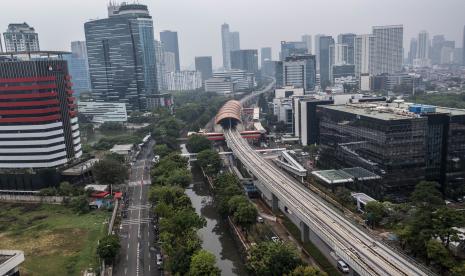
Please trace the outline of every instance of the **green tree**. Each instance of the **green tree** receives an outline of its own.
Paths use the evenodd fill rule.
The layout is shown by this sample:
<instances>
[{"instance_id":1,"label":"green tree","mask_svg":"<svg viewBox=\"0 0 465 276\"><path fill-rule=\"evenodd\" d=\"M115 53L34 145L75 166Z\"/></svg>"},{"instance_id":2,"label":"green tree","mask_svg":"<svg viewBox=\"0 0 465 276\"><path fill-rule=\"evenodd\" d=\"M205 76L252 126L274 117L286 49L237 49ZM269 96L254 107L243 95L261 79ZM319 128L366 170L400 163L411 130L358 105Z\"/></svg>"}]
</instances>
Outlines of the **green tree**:
<instances>
[{"instance_id":1,"label":"green tree","mask_svg":"<svg viewBox=\"0 0 465 276\"><path fill-rule=\"evenodd\" d=\"M58 192L56 188L54 187L46 187L48 188L44 188L39 191L39 195L42 196L56 196Z\"/></svg>"},{"instance_id":2,"label":"green tree","mask_svg":"<svg viewBox=\"0 0 465 276\"><path fill-rule=\"evenodd\" d=\"M422 181L414 187L415 189L411 196L411 200L417 207L424 208L433 208L438 207L444 205L444 201L440 192L437 188L438 183L434 182Z\"/></svg>"},{"instance_id":3,"label":"green tree","mask_svg":"<svg viewBox=\"0 0 465 276\"><path fill-rule=\"evenodd\" d=\"M153 150L155 154L160 156L160 158L163 158L167 156L171 153L173 152L173 150L169 148L166 144L158 144L153 147Z\"/></svg>"},{"instance_id":4,"label":"green tree","mask_svg":"<svg viewBox=\"0 0 465 276\"><path fill-rule=\"evenodd\" d=\"M86 195L81 195L71 199L69 206L78 214L84 214L89 212L90 210L89 203Z\"/></svg>"},{"instance_id":5,"label":"green tree","mask_svg":"<svg viewBox=\"0 0 465 276\"><path fill-rule=\"evenodd\" d=\"M221 270L216 266L216 259L213 254L209 252L204 250L200 250L192 256L190 265L189 274L191 276L216 276L221 274Z\"/></svg>"},{"instance_id":6,"label":"green tree","mask_svg":"<svg viewBox=\"0 0 465 276\"><path fill-rule=\"evenodd\" d=\"M428 241L426 245L427 255L429 259L441 267L441 270L445 269L449 269L453 267L455 264L454 260L451 254L447 248L440 242L436 240L433 239Z\"/></svg>"},{"instance_id":7,"label":"green tree","mask_svg":"<svg viewBox=\"0 0 465 276\"><path fill-rule=\"evenodd\" d=\"M206 174L212 176L217 174L221 169L221 160L218 153L216 151L209 149L208 149L200 152L199 152L197 156L198 164L202 167Z\"/></svg>"},{"instance_id":8,"label":"green tree","mask_svg":"<svg viewBox=\"0 0 465 276\"><path fill-rule=\"evenodd\" d=\"M284 275L292 271L299 266L303 264L296 250L285 243L263 242L257 245L252 247L250 251L250 257L247 263L247 267L252 274L266 276L270 275L275 276L279 276Z\"/></svg>"},{"instance_id":9,"label":"green tree","mask_svg":"<svg viewBox=\"0 0 465 276\"><path fill-rule=\"evenodd\" d=\"M366 204L365 209L365 217L373 227L377 226L379 224L386 214L386 210L384 205L380 202L376 201L371 201Z\"/></svg>"},{"instance_id":10,"label":"green tree","mask_svg":"<svg viewBox=\"0 0 465 276\"><path fill-rule=\"evenodd\" d=\"M453 267L450 271L450 276L461 276L465 275L465 262L462 262L462 263L458 265Z\"/></svg>"},{"instance_id":11,"label":"green tree","mask_svg":"<svg viewBox=\"0 0 465 276\"><path fill-rule=\"evenodd\" d=\"M201 135L191 135L188 139L186 146L190 153L198 153L204 150L210 149L211 147L211 141L208 140L205 136Z\"/></svg>"},{"instance_id":12,"label":"green tree","mask_svg":"<svg viewBox=\"0 0 465 276\"><path fill-rule=\"evenodd\" d=\"M128 177L128 168L122 164L118 161L110 158L106 158L97 162L94 166L92 170L93 175L98 182L104 184L119 184L124 182Z\"/></svg>"},{"instance_id":13,"label":"green tree","mask_svg":"<svg viewBox=\"0 0 465 276\"><path fill-rule=\"evenodd\" d=\"M178 185L185 188L189 186L189 185L192 181L192 177L190 171L184 168L179 168L181 169L176 169L173 171L171 173L168 177L164 178L165 179L163 184L166 185L173 186Z\"/></svg>"},{"instance_id":14,"label":"green tree","mask_svg":"<svg viewBox=\"0 0 465 276\"><path fill-rule=\"evenodd\" d=\"M297 267L289 273L288 272L287 276L327 276L327 273L323 271L322 272L319 268L311 266L304 266L302 265Z\"/></svg>"},{"instance_id":15,"label":"green tree","mask_svg":"<svg viewBox=\"0 0 465 276\"><path fill-rule=\"evenodd\" d=\"M248 200L247 199L244 195L240 194L241 195L235 195L231 197L228 201L228 204L229 214L233 214L236 212L240 205L245 205L249 204Z\"/></svg>"},{"instance_id":16,"label":"green tree","mask_svg":"<svg viewBox=\"0 0 465 276\"><path fill-rule=\"evenodd\" d=\"M104 261L111 264L118 253L121 246L120 243L118 236L114 235L108 235L99 241L99 243L97 247L97 253L100 258L106 260Z\"/></svg>"},{"instance_id":17,"label":"green tree","mask_svg":"<svg viewBox=\"0 0 465 276\"><path fill-rule=\"evenodd\" d=\"M234 222L238 224L240 226L248 230L255 223L257 218L257 213L258 215L256 208L250 203L246 203L248 204L243 204L239 205L236 211L232 214Z\"/></svg>"},{"instance_id":18,"label":"green tree","mask_svg":"<svg viewBox=\"0 0 465 276\"><path fill-rule=\"evenodd\" d=\"M444 206L440 208L432 214L432 224L434 231L434 236L439 238L444 246L448 249L450 241L459 241L459 233L456 229L456 227L461 227L465 226L465 218L463 212Z\"/></svg>"}]
</instances>

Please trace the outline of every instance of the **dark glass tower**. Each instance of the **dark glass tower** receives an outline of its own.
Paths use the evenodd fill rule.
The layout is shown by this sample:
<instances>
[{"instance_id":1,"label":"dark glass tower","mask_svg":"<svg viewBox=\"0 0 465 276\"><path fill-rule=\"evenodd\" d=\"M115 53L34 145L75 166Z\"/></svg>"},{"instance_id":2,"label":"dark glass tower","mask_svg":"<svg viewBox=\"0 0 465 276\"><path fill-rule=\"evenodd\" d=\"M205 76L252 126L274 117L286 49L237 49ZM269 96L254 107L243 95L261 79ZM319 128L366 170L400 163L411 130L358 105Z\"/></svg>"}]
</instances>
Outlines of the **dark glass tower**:
<instances>
[{"instance_id":1,"label":"dark glass tower","mask_svg":"<svg viewBox=\"0 0 465 276\"><path fill-rule=\"evenodd\" d=\"M153 26L152 18L149 14L147 6L138 4L124 4L115 9L108 18L92 21L85 23L85 31L92 91L93 97L98 101L121 102L126 103L128 110L147 110L147 97L158 94L158 90L156 74L156 63Z\"/></svg>"},{"instance_id":2,"label":"dark glass tower","mask_svg":"<svg viewBox=\"0 0 465 276\"><path fill-rule=\"evenodd\" d=\"M258 51L256 50L234 50L236 51L231 51L230 56L231 54L231 68L234 69L240 69L245 71L249 73L257 73L258 71Z\"/></svg>"},{"instance_id":3,"label":"dark glass tower","mask_svg":"<svg viewBox=\"0 0 465 276\"><path fill-rule=\"evenodd\" d=\"M180 71L180 61L179 54L178 37L177 32L169 31L164 31L160 33L160 39L163 44L163 48L165 52L169 52L174 53L175 57L175 61L176 71Z\"/></svg>"},{"instance_id":4,"label":"dark glass tower","mask_svg":"<svg viewBox=\"0 0 465 276\"><path fill-rule=\"evenodd\" d=\"M319 39L319 49L320 71L320 80L321 86L324 90L327 86L331 84L330 77L330 46L334 44L334 39L330 36L321 36Z\"/></svg>"},{"instance_id":5,"label":"dark glass tower","mask_svg":"<svg viewBox=\"0 0 465 276\"><path fill-rule=\"evenodd\" d=\"M202 82L212 77L213 72L212 67L212 57L210 56L205 56L201 57L195 57L195 70L201 72L202 78Z\"/></svg>"}]
</instances>

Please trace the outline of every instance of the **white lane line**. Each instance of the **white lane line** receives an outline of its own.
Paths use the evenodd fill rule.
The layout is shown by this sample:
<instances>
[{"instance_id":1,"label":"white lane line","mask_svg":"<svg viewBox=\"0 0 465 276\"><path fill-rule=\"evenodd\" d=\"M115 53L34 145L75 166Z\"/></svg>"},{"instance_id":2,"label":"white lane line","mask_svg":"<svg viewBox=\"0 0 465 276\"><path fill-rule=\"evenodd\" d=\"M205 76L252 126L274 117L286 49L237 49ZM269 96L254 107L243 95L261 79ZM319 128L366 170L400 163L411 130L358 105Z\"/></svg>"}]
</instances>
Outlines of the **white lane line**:
<instances>
[{"instance_id":1,"label":"white lane line","mask_svg":"<svg viewBox=\"0 0 465 276\"><path fill-rule=\"evenodd\" d=\"M130 244L128 240L128 244L127 248L129 249L130 248Z\"/></svg>"},{"instance_id":2,"label":"white lane line","mask_svg":"<svg viewBox=\"0 0 465 276\"><path fill-rule=\"evenodd\" d=\"M126 259L128 262L129 255L130 254L127 254Z\"/></svg>"},{"instance_id":3,"label":"white lane line","mask_svg":"<svg viewBox=\"0 0 465 276\"><path fill-rule=\"evenodd\" d=\"M148 269L150 272L150 265L149 263Z\"/></svg>"},{"instance_id":4,"label":"white lane line","mask_svg":"<svg viewBox=\"0 0 465 276\"><path fill-rule=\"evenodd\" d=\"M124 274L127 275L127 267L125 267L124 272L125 270Z\"/></svg>"}]
</instances>

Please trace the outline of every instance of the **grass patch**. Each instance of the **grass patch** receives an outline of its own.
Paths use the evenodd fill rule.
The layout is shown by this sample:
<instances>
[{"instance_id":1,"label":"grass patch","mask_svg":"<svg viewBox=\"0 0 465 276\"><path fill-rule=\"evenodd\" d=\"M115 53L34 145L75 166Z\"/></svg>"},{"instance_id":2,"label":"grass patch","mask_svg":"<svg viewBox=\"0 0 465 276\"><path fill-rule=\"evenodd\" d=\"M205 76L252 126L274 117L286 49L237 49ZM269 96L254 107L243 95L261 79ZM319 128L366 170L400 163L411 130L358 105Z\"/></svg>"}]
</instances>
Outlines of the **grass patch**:
<instances>
[{"instance_id":1,"label":"grass patch","mask_svg":"<svg viewBox=\"0 0 465 276\"><path fill-rule=\"evenodd\" d=\"M339 276L341 275L338 270L334 267L322 252L310 241L303 243L303 247L326 273L330 276ZM283 224L295 239L300 240L301 236L300 229L285 216L283 215L281 216Z\"/></svg>"},{"instance_id":2,"label":"grass patch","mask_svg":"<svg viewBox=\"0 0 465 276\"><path fill-rule=\"evenodd\" d=\"M21 250L25 252L26 259L21 268L21 275L82 275L82 271L90 267L98 268L98 262L96 255L97 240L104 234L106 226L104 222L111 214L106 211L96 211L83 215L77 215L70 209L64 206L57 205L23 204L0 204L0 248Z\"/></svg>"}]
</instances>

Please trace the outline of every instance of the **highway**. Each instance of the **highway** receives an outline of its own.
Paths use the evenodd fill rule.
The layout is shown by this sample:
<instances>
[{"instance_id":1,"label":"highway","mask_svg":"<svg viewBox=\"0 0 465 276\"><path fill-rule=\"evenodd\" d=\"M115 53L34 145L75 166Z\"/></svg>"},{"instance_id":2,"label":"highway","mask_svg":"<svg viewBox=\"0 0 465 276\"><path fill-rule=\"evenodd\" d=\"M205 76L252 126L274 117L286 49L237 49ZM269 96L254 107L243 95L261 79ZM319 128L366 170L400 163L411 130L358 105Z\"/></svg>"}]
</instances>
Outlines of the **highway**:
<instances>
[{"instance_id":1,"label":"highway","mask_svg":"<svg viewBox=\"0 0 465 276\"><path fill-rule=\"evenodd\" d=\"M127 196L129 199L127 207L127 217L122 219L121 227L119 232L121 243L121 247L119 261L115 267L113 275L124 276L162 275L156 265L155 255L159 252L159 248L154 248L154 227L151 219L150 206L148 200L148 192L150 185L150 162L153 157L152 147L155 141L150 140L144 147L131 168Z\"/></svg>"},{"instance_id":2,"label":"highway","mask_svg":"<svg viewBox=\"0 0 465 276\"><path fill-rule=\"evenodd\" d=\"M331 207L318 196L303 186L294 179L283 172L270 162L263 158L241 137L239 132L233 129L224 129L226 142L237 158L293 213L298 217L322 240L330 247L353 269L361 275L427 275L431 274L400 253L393 250L374 238L370 236L361 229L348 220L341 214Z\"/></svg>"}]
</instances>

